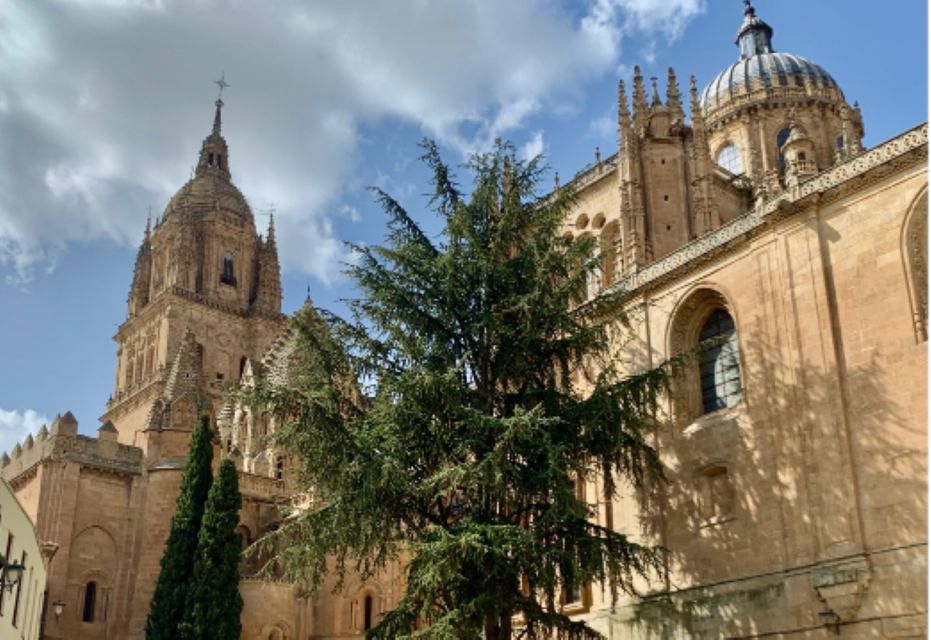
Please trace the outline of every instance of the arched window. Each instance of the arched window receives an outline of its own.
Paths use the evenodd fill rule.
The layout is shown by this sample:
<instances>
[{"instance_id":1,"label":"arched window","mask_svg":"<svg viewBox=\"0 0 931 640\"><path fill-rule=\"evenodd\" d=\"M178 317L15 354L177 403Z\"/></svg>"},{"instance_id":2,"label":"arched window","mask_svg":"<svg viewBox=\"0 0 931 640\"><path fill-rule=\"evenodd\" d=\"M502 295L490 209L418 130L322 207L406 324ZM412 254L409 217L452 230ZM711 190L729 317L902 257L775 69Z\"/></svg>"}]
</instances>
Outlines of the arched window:
<instances>
[{"instance_id":1,"label":"arched window","mask_svg":"<svg viewBox=\"0 0 931 640\"><path fill-rule=\"evenodd\" d=\"M740 400L741 392L738 350L734 323L729 313L720 308L712 312L702 327L699 336L699 341L703 346L699 367L700 383L703 411L707 413L732 406Z\"/></svg>"},{"instance_id":2,"label":"arched window","mask_svg":"<svg viewBox=\"0 0 931 640\"><path fill-rule=\"evenodd\" d=\"M735 175L740 175L744 173L740 151L734 144L729 143L718 152L717 159L717 164L731 173Z\"/></svg>"},{"instance_id":3,"label":"arched window","mask_svg":"<svg viewBox=\"0 0 931 640\"><path fill-rule=\"evenodd\" d=\"M780 173L784 173L785 169L785 158L783 154L782 149L790 134L790 128L783 128L777 135L776 141L777 145L778 160Z\"/></svg>"},{"instance_id":4,"label":"arched window","mask_svg":"<svg viewBox=\"0 0 931 640\"><path fill-rule=\"evenodd\" d=\"M94 622L95 618L95 611L97 584L95 581L89 581L86 585L84 592L84 596L82 618L82 622Z\"/></svg>"},{"instance_id":5,"label":"arched window","mask_svg":"<svg viewBox=\"0 0 931 640\"><path fill-rule=\"evenodd\" d=\"M371 629L373 625L373 599L371 593L365 596L363 608L363 627L366 631Z\"/></svg>"},{"instance_id":6,"label":"arched window","mask_svg":"<svg viewBox=\"0 0 931 640\"><path fill-rule=\"evenodd\" d=\"M234 274L234 260L232 254L226 251L223 258L222 270L220 279L221 283L235 286L236 282Z\"/></svg>"}]
</instances>

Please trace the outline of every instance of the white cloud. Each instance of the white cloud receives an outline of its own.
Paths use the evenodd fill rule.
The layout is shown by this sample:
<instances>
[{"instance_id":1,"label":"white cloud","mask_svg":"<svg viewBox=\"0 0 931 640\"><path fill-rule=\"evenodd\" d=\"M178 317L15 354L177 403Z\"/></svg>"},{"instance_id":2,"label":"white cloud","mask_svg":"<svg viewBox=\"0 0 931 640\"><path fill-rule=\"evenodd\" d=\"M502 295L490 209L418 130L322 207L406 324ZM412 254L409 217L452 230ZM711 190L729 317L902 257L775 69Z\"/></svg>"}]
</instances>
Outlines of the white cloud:
<instances>
[{"instance_id":1,"label":"white cloud","mask_svg":"<svg viewBox=\"0 0 931 640\"><path fill-rule=\"evenodd\" d=\"M29 434L35 435L43 424L48 424L48 419L44 416L31 409L20 412L15 410L5 410L0 407L0 452L10 452L17 443L21 443Z\"/></svg>"},{"instance_id":2,"label":"white cloud","mask_svg":"<svg viewBox=\"0 0 931 640\"><path fill-rule=\"evenodd\" d=\"M520 149L519 154L519 158L523 160L530 160L544 153L545 147L542 130L536 130L533 135Z\"/></svg>"},{"instance_id":3,"label":"white cloud","mask_svg":"<svg viewBox=\"0 0 931 640\"><path fill-rule=\"evenodd\" d=\"M48 267L73 244L104 238L127 246L138 241L150 206L157 213L187 177L212 120L212 80L223 70L232 86L225 96L224 131L229 141L233 179L259 211L274 200L284 269L308 272L328 282L347 253L334 234L332 217L361 157L359 130L393 118L413 125L465 154L519 131L536 112L577 95L584 83L618 68L621 37L635 30L675 37L701 8L700 0L590 0L581 18L574 18L554 0L445 0L441 2L339 2L284 0L273 5L229 0L74 0L69 2L0 1L0 253L0 271L7 280L27 281L36 268Z\"/></svg>"}]
</instances>

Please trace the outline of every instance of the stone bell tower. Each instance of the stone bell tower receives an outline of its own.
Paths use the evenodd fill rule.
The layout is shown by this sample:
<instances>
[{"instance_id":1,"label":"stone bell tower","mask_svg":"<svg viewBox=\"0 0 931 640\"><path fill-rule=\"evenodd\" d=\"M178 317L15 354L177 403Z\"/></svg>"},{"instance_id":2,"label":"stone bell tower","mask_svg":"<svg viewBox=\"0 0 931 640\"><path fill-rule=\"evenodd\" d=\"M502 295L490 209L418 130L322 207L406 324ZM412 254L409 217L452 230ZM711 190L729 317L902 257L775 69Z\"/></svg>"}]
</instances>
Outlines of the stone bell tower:
<instances>
[{"instance_id":1,"label":"stone bell tower","mask_svg":"<svg viewBox=\"0 0 931 640\"><path fill-rule=\"evenodd\" d=\"M229 387L238 383L247 359L256 360L265 352L282 326L280 273L273 217L264 238L258 235L250 206L231 180L228 144L221 133L223 100L218 97L211 131L202 144L194 175L170 200L162 216L147 226L138 252L128 300L127 316L114 337L117 344L117 363L114 390L101 421L113 423L122 443L139 446L148 451L155 433L164 434L156 439L166 447L163 456L183 456L196 413L205 410L215 414L215 403ZM166 432L178 432L179 438L165 438Z\"/></svg>"}]
</instances>

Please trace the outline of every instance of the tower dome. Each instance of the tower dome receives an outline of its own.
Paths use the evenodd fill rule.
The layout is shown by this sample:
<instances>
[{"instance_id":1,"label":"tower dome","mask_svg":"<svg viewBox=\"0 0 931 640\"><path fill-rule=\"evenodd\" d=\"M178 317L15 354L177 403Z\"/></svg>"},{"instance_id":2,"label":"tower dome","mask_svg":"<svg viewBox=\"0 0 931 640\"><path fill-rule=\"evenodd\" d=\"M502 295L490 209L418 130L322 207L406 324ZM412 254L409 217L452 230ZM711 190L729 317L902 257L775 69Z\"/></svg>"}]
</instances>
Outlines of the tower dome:
<instances>
[{"instance_id":1,"label":"tower dome","mask_svg":"<svg viewBox=\"0 0 931 640\"><path fill-rule=\"evenodd\" d=\"M203 141L194 175L175 194L170 200L165 210L165 218L175 215L190 217L197 217L216 212L223 212L243 221L254 222L250 206L240 191L231 181L228 146L221 133L221 110L225 103L219 97L215 103L216 108L212 132Z\"/></svg>"},{"instance_id":2,"label":"tower dome","mask_svg":"<svg viewBox=\"0 0 931 640\"><path fill-rule=\"evenodd\" d=\"M710 121L724 114L730 106L740 107L775 98L810 98L826 100L835 103L844 103L844 97L837 82L823 67L798 55L774 51L772 45L773 29L756 15L756 11L749 0L744 0L745 5L743 21L738 31L735 43L740 51L740 59L719 73L703 90L701 101L706 120Z\"/></svg>"},{"instance_id":3,"label":"tower dome","mask_svg":"<svg viewBox=\"0 0 931 640\"><path fill-rule=\"evenodd\" d=\"M798 55L774 51L772 44L773 29L758 16L750 0L744 0L744 17L737 33L736 44L740 51L739 60L716 75L702 92L700 104L712 156L724 170L749 177L755 188L768 192L779 191L785 184L786 161L782 149L791 131L790 123L794 122L807 131L813 145L812 156L806 160L823 169L860 152L863 129L859 108L849 106L837 82L823 67Z\"/></svg>"}]
</instances>

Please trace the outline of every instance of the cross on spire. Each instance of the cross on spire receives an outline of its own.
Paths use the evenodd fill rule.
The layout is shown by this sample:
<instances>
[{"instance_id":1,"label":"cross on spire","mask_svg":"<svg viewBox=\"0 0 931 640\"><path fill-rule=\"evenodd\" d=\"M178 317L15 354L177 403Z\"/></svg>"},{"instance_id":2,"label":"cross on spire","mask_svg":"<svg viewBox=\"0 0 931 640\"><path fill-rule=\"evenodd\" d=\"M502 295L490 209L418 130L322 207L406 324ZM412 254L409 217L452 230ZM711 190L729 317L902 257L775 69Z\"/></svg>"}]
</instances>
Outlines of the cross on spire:
<instances>
[{"instance_id":1,"label":"cross on spire","mask_svg":"<svg viewBox=\"0 0 931 640\"><path fill-rule=\"evenodd\" d=\"M225 80L225 72L223 72L220 79L214 81L214 83L218 85L219 89L218 94L218 102L222 103L222 94L224 89L231 86Z\"/></svg>"}]
</instances>

